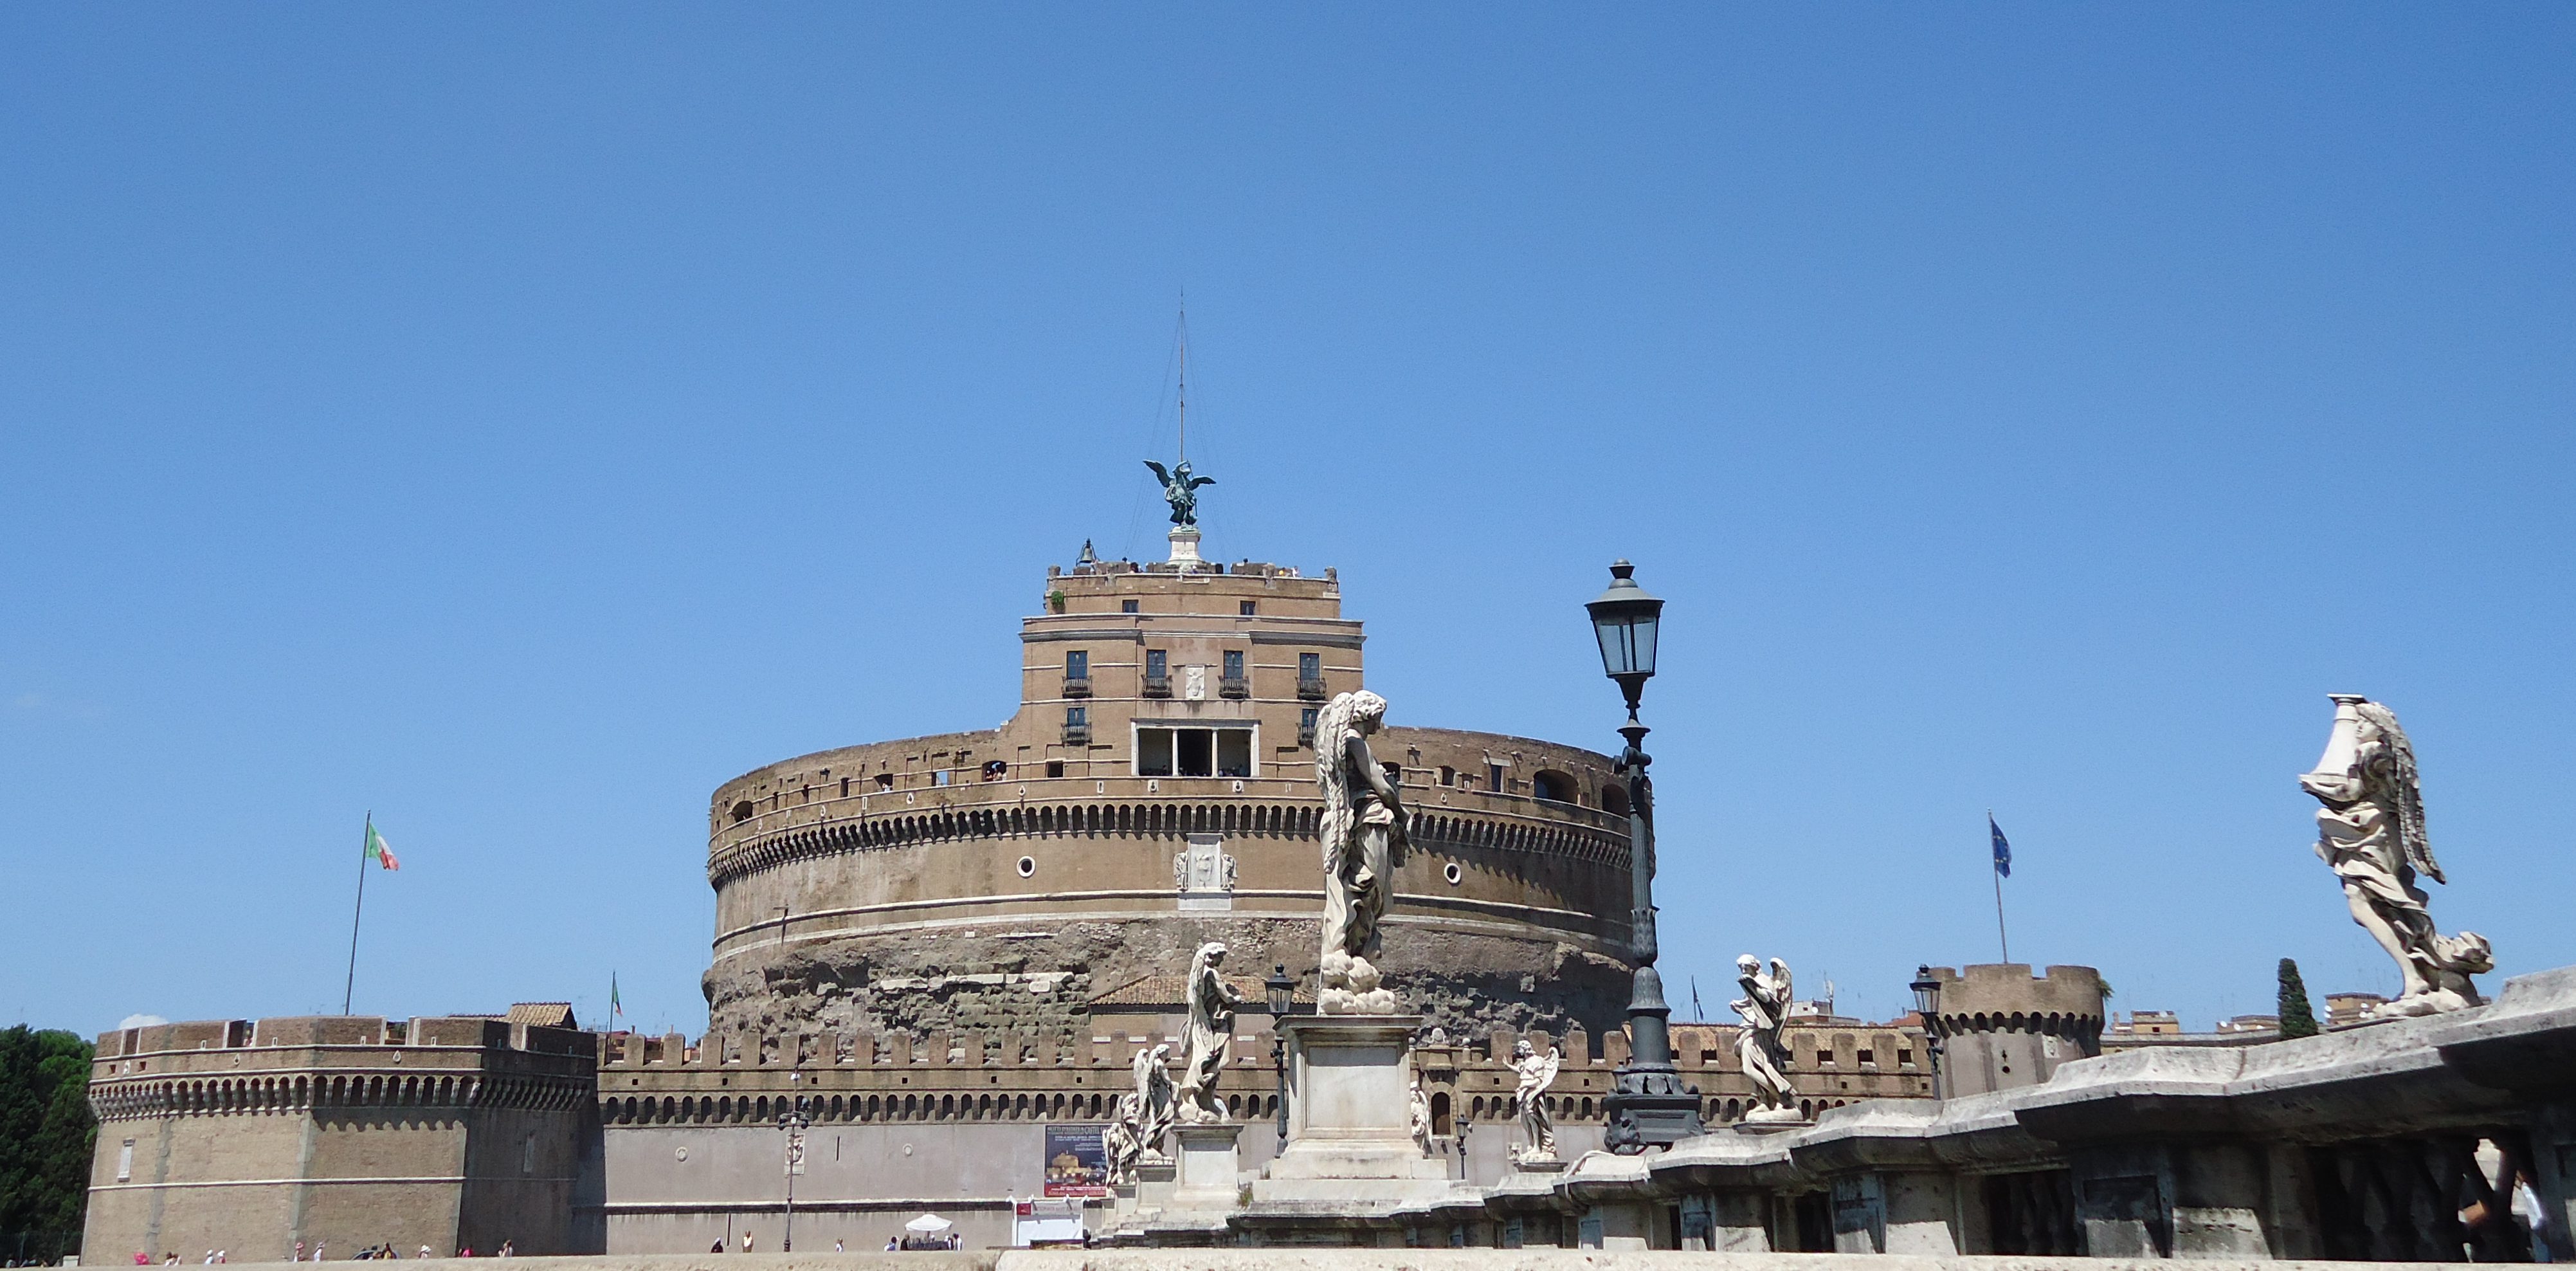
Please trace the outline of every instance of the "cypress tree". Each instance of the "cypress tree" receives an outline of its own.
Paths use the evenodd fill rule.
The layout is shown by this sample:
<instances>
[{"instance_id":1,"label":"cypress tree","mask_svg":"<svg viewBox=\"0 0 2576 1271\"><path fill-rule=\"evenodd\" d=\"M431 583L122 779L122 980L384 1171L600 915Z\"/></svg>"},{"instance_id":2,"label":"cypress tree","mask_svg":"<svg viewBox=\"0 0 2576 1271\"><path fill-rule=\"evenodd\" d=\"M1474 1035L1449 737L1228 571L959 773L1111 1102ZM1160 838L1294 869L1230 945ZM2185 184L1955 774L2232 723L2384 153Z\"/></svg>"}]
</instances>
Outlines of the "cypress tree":
<instances>
[{"instance_id":1,"label":"cypress tree","mask_svg":"<svg viewBox=\"0 0 2576 1271\"><path fill-rule=\"evenodd\" d=\"M2278 1014L2280 1022L2280 1037L2285 1039L2318 1035L2319 1028L2299 971L2293 959L2285 957L2280 960L2278 968Z\"/></svg>"}]
</instances>

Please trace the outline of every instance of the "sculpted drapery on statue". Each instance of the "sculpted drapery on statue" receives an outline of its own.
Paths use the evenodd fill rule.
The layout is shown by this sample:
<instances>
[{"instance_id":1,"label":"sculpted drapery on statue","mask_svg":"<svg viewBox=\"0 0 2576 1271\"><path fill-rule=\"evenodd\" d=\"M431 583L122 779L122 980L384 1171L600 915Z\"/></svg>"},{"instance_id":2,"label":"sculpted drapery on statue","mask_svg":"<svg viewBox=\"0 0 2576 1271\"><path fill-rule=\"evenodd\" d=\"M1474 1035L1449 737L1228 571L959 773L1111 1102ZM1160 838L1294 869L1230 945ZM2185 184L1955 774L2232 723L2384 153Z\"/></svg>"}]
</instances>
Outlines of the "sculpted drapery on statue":
<instances>
[{"instance_id":1,"label":"sculpted drapery on statue","mask_svg":"<svg viewBox=\"0 0 2576 1271\"><path fill-rule=\"evenodd\" d=\"M1516 1075L1516 1102L1526 1141L1515 1154L1515 1159L1524 1162L1557 1160L1557 1153L1552 1117L1546 1101L1546 1092L1557 1076L1561 1063L1561 1052L1552 1046L1545 1056L1538 1055L1528 1040L1516 1041L1511 1066Z\"/></svg>"},{"instance_id":2,"label":"sculpted drapery on statue","mask_svg":"<svg viewBox=\"0 0 2576 1271\"><path fill-rule=\"evenodd\" d=\"M1136 1165L1147 1163L1161 1164L1168 1160L1161 1146L1174 1121L1174 1088L1166 1070L1170 1047L1167 1043L1139 1049L1131 1064L1132 1089L1119 1097L1116 1117L1103 1133L1104 1147L1113 1178L1123 1181L1132 1178Z\"/></svg>"},{"instance_id":3,"label":"sculpted drapery on statue","mask_svg":"<svg viewBox=\"0 0 2576 1271\"><path fill-rule=\"evenodd\" d=\"M1793 989L1790 969L1783 959L1772 958L1768 976L1762 972L1760 960L1747 953L1736 960L1744 996L1729 1004L1742 1020L1737 1033L1740 1067L1752 1085L1760 1107L1745 1116L1749 1122L1801 1120L1793 1089L1781 1066L1786 1057L1782 1034Z\"/></svg>"},{"instance_id":4,"label":"sculpted drapery on statue","mask_svg":"<svg viewBox=\"0 0 2576 1271\"><path fill-rule=\"evenodd\" d=\"M2478 1005L2483 1002L2469 976L2493 969L2490 942L2473 931L2449 937L2436 932L2429 914L2427 894L2414 883L2419 872L2438 882L2446 881L2429 848L2415 757L2405 733L2387 707L2356 695L2337 694L2335 719L2325 751L2315 770L2300 777L2302 788L2321 802L2316 851L2340 879L2352 916L2398 964L2404 985L2398 998L2373 1010L2376 1016L2425 1015Z\"/></svg>"},{"instance_id":5,"label":"sculpted drapery on statue","mask_svg":"<svg viewBox=\"0 0 2576 1271\"><path fill-rule=\"evenodd\" d=\"M1397 1008L1394 993L1380 986L1382 977L1371 961L1380 950L1380 924L1389 903L1394 865L1404 841L1400 798L1366 742L1383 724L1387 701L1371 692L1356 691L1339 694L1318 713L1315 732L1316 776L1324 807L1318 824L1325 870L1319 1014L1393 1014Z\"/></svg>"},{"instance_id":6,"label":"sculpted drapery on statue","mask_svg":"<svg viewBox=\"0 0 2576 1271\"><path fill-rule=\"evenodd\" d=\"M1191 1124L1212 1124L1224 1121L1225 1111L1215 1092L1217 1077L1227 1060L1234 1024L1234 1009L1242 1000L1241 994L1223 979L1219 971L1229 950L1221 941L1202 944L1194 957L1186 992L1188 1016L1187 1059L1178 1108L1180 1121Z\"/></svg>"}]
</instances>

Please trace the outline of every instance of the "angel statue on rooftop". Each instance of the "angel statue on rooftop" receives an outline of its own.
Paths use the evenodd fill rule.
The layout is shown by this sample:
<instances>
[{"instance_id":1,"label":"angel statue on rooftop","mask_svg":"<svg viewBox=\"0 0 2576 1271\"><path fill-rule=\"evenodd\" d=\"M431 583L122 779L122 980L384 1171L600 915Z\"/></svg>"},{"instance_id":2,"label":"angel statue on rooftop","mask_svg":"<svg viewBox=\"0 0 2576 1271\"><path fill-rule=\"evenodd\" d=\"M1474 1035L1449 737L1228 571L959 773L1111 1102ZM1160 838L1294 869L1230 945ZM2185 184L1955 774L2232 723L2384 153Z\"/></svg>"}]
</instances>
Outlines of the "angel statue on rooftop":
<instances>
[{"instance_id":1,"label":"angel statue on rooftop","mask_svg":"<svg viewBox=\"0 0 2576 1271\"><path fill-rule=\"evenodd\" d=\"M2301 787L2321 803L2316 851L2340 879L2353 919L2397 962L2403 981L2401 996L2372 1010L2375 1017L2427 1015L2479 1005L2483 1002L2470 977L2494 969L2490 941L2475 932L2439 935L2428 912L2428 895L2414 882L2419 873L2441 883L2447 880L2429 849L2416 761L2410 743L2391 710L2357 694L2335 694L2336 712L2327 747L2314 770L2301 776Z\"/></svg>"},{"instance_id":2,"label":"angel statue on rooftop","mask_svg":"<svg viewBox=\"0 0 2576 1271\"><path fill-rule=\"evenodd\" d=\"M1801 1120L1792 1085L1780 1067L1787 1057L1782 1035L1793 990L1790 969L1784 959L1772 958L1768 976L1762 972L1760 959L1745 953L1736 960L1744 996L1729 1003L1742 1021L1738 1029L1739 1065L1750 1083L1760 1106L1745 1115L1748 1122L1787 1122Z\"/></svg>"},{"instance_id":3,"label":"angel statue on rooftop","mask_svg":"<svg viewBox=\"0 0 2576 1271\"><path fill-rule=\"evenodd\" d=\"M1178 1106L1179 1120L1189 1124L1215 1124L1225 1121L1225 1108L1215 1093L1218 1075L1226 1063L1234 1025L1234 1008L1243 1000L1241 995L1219 972L1228 951L1226 944L1211 941L1200 945L1193 960L1185 993L1188 1016L1188 1050Z\"/></svg>"},{"instance_id":4,"label":"angel statue on rooftop","mask_svg":"<svg viewBox=\"0 0 2576 1271\"><path fill-rule=\"evenodd\" d=\"M1168 472L1160 463L1150 460L1143 461L1163 486L1164 496L1171 509L1171 522L1176 526L1195 526L1195 489L1216 483L1213 478L1194 476L1189 461L1184 459Z\"/></svg>"},{"instance_id":5,"label":"angel statue on rooftop","mask_svg":"<svg viewBox=\"0 0 2576 1271\"><path fill-rule=\"evenodd\" d=\"M1394 1014L1395 994L1381 986L1382 974L1371 962L1380 952L1380 924L1388 906L1396 856L1404 845L1403 812L1398 793L1366 741L1382 726L1388 703L1367 690L1339 694L1319 711L1315 729L1316 777L1324 808L1318 823L1325 872L1319 1014Z\"/></svg>"}]
</instances>

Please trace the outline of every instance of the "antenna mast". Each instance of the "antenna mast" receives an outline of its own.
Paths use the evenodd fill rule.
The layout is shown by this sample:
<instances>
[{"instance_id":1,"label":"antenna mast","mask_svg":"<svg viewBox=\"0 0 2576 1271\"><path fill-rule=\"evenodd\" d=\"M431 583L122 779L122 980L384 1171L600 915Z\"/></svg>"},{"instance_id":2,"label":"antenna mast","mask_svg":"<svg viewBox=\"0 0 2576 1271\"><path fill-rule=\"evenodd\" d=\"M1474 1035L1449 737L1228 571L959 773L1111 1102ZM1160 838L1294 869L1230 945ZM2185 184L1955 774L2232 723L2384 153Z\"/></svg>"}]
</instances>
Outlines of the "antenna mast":
<instances>
[{"instance_id":1,"label":"antenna mast","mask_svg":"<svg viewBox=\"0 0 2576 1271\"><path fill-rule=\"evenodd\" d=\"M1177 394L1178 420L1179 461L1186 464L1186 300L1183 292L1180 309L1179 356L1179 377Z\"/></svg>"}]
</instances>

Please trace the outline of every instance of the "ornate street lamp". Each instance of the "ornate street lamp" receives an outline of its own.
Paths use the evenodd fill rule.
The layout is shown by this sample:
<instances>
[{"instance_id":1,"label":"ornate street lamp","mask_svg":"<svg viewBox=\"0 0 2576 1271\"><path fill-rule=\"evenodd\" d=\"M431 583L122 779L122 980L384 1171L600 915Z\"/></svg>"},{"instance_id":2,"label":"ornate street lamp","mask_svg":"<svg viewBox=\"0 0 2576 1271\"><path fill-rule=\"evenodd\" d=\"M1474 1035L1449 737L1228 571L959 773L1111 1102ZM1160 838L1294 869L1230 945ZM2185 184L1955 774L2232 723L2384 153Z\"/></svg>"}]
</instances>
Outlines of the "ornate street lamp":
<instances>
[{"instance_id":1,"label":"ornate street lamp","mask_svg":"<svg viewBox=\"0 0 2576 1271\"><path fill-rule=\"evenodd\" d=\"M777 1120L780 1128L785 1132L784 1171L786 1180L785 1223L781 1246L781 1252L792 1252L794 1178L804 1172L805 1160L804 1131L812 1124L807 1112L805 1095L798 1095L790 1108L779 1113Z\"/></svg>"},{"instance_id":2,"label":"ornate street lamp","mask_svg":"<svg viewBox=\"0 0 2576 1271\"><path fill-rule=\"evenodd\" d=\"M1941 983L1932 973L1929 965L1918 965L1918 976L1911 984L1917 1010L1925 1030L1927 1057L1930 1063L1933 1096L1936 1100L1942 1097L1940 1074L1941 1043L1937 1020Z\"/></svg>"},{"instance_id":3,"label":"ornate street lamp","mask_svg":"<svg viewBox=\"0 0 2576 1271\"><path fill-rule=\"evenodd\" d=\"M1275 964L1273 974L1265 980L1267 1005L1272 1018L1274 1036L1272 1054L1276 1076L1277 1131L1280 1142L1284 1147L1288 1126L1288 1099L1284 1036L1278 1025L1287 1018L1293 1006L1293 998L1296 981L1287 975L1283 964Z\"/></svg>"},{"instance_id":4,"label":"ornate street lamp","mask_svg":"<svg viewBox=\"0 0 2576 1271\"><path fill-rule=\"evenodd\" d=\"M1614 1089L1605 1102L1604 1144L1613 1152L1631 1155L1701 1134L1698 1095L1685 1086L1672 1060L1668 1031L1669 1010L1655 966L1658 954L1652 884L1655 867L1651 788L1642 741L1650 730L1639 722L1638 711L1645 682L1654 675L1662 600L1644 591L1632 578L1633 566L1623 558L1610 566L1614 581L1602 595L1587 604L1607 676L1620 684L1628 711L1628 723L1619 730L1627 742L1617 764L1628 784L1631 847L1633 960L1635 969L1628 1015L1631 1050L1629 1061L1616 1071Z\"/></svg>"}]
</instances>

